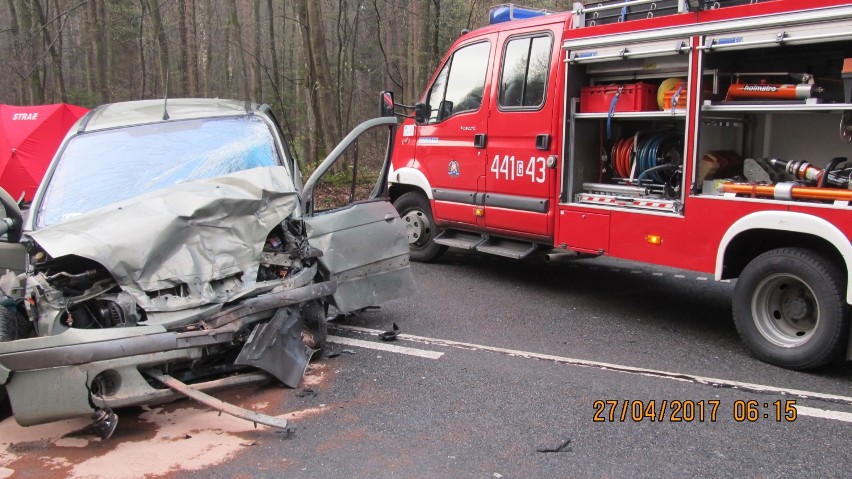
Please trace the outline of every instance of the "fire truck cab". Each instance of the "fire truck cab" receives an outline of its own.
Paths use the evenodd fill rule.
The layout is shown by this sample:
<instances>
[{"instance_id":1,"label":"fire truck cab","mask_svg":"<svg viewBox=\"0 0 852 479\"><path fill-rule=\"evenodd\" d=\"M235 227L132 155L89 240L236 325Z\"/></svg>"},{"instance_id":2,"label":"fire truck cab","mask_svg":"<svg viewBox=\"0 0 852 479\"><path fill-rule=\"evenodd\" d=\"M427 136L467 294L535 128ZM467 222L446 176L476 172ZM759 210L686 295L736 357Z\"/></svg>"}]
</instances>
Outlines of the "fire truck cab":
<instances>
[{"instance_id":1,"label":"fire truck cab","mask_svg":"<svg viewBox=\"0 0 852 479\"><path fill-rule=\"evenodd\" d=\"M407 225L412 259L431 262L449 246L520 259L545 252L550 259L603 255L714 274L717 280L736 279L732 314L741 338L759 359L791 369L812 369L849 355L852 254L852 161L852 2L835 0L627 0L576 1L573 11L502 21L529 11L505 5L492 12L494 24L462 35L447 53L396 140L390 183L390 196Z\"/></svg>"}]
</instances>

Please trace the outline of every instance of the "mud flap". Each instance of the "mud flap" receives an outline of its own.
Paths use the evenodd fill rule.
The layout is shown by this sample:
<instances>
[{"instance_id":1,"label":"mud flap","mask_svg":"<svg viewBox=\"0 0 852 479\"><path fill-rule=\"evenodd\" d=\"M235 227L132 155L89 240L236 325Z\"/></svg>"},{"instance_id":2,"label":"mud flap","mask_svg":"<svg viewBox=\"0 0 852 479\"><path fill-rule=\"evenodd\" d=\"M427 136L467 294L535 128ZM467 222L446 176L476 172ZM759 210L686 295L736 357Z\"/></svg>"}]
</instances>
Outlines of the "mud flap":
<instances>
[{"instance_id":1,"label":"mud flap","mask_svg":"<svg viewBox=\"0 0 852 479\"><path fill-rule=\"evenodd\" d=\"M255 367L265 371L278 379L286 385L292 388L298 387L310 359L317 350L309 348L303 343L302 334L306 327L299 309L294 307L280 308L270 321L258 326L253 330L237 358L235 364Z\"/></svg>"}]
</instances>

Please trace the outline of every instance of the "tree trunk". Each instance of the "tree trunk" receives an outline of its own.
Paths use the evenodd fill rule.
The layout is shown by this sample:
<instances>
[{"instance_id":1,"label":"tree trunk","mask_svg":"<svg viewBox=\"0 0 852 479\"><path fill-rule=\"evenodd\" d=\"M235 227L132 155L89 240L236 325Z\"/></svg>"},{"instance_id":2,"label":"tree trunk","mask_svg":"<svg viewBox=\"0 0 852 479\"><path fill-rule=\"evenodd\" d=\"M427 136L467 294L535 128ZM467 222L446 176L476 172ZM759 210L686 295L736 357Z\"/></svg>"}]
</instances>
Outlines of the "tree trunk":
<instances>
[{"instance_id":1,"label":"tree trunk","mask_svg":"<svg viewBox=\"0 0 852 479\"><path fill-rule=\"evenodd\" d=\"M167 97L171 94L169 91L169 73L170 69L169 50L167 36L162 24L162 19L159 5L156 0L148 0L148 6L151 13L152 24L157 42L159 56L160 74L160 81L162 86L162 90L159 96Z\"/></svg>"},{"instance_id":2,"label":"tree trunk","mask_svg":"<svg viewBox=\"0 0 852 479\"><path fill-rule=\"evenodd\" d=\"M45 101L43 84L41 79L42 63L40 58L41 48L37 48L39 36L35 36L31 35L33 28L33 6L22 0L17 9L20 16L20 21L19 25L24 34L30 38L28 45L24 46L28 54L22 56L31 62L26 68L29 87L29 103L35 105L43 104Z\"/></svg>"},{"instance_id":3,"label":"tree trunk","mask_svg":"<svg viewBox=\"0 0 852 479\"><path fill-rule=\"evenodd\" d=\"M344 13L347 3L343 0L338 0L337 5L337 59L335 71L335 79L334 83L337 87L334 93L337 119L337 123L343 127L342 116L342 104L344 95L343 91L342 78L344 67L344 56L345 46L347 42L348 34L347 30L348 26L344 17Z\"/></svg>"},{"instance_id":4,"label":"tree trunk","mask_svg":"<svg viewBox=\"0 0 852 479\"><path fill-rule=\"evenodd\" d=\"M188 33L186 12L187 6L185 0L177 0L178 20L179 43L181 49L181 53L178 57L179 83L180 87L177 95L183 97L187 96L189 92L189 79L188 75L189 65L189 54L190 54Z\"/></svg>"},{"instance_id":5,"label":"tree trunk","mask_svg":"<svg viewBox=\"0 0 852 479\"><path fill-rule=\"evenodd\" d=\"M418 58L418 68L416 74L416 80L412 87L412 93L420 91L424 87L430 73L430 48L431 36L430 27L432 23L430 6L433 0L419 0L420 4L419 37L416 47Z\"/></svg>"},{"instance_id":6,"label":"tree trunk","mask_svg":"<svg viewBox=\"0 0 852 479\"><path fill-rule=\"evenodd\" d=\"M402 76L394 59L394 45L395 45L393 33L397 29L391 28L385 28L383 35L382 26L382 15L375 0L372 3L376 21L376 35L378 39L378 46L383 58L386 80L384 83L384 89L389 90L394 90L400 99L404 101L405 97L405 93ZM393 11L390 3L385 3L385 17L389 18L393 16Z\"/></svg>"},{"instance_id":7,"label":"tree trunk","mask_svg":"<svg viewBox=\"0 0 852 479\"><path fill-rule=\"evenodd\" d=\"M42 34L43 41L51 56L51 65L57 90L58 90L60 101L64 103L68 103L68 100L63 73L62 69L61 58L54 41L51 37L45 16L44 9L42 8L40 0L33 0L33 4ZM61 28L58 34L61 35Z\"/></svg>"},{"instance_id":8,"label":"tree trunk","mask_svg":"<svg viewBox=\"0 0 852 479\"><path fill-rule=\"evenodd\" d=\"M442 52L440 48L439 37L441 21L441 0L433 0L433 7L434 13L433 17L434 21L434 28L432 28L431 55L429 64L432 71L436 68L442 58ZM425 88L425 84L421 86ZM428 76L426 80L428 82Z\"/></svg>"},{"instance_id":9,"label":"tree trunk","mask_svg":"<svg viewBox=\"0 0 852 479\"><path fill-rule=\"evenodd\" d=\"M317 121L322 127L322 140L326 154L332 151L339 139L339 126L336 121L334 97L330 81L331 76L326 49L326 41L324 36L322 2L299 0L306 3L307 32L310 56L309 68L313 73L314 82L313 86L314 92L313 101L316 102L318 115Z\"/></svg>"},{"instance_id":10,"label":"tree trunk","mask_svg":"<svg viewBox=\"0 0 852 479\"><path fill-rule=\"evenodd\" d=\"M354 91L356 90L356 62L355 53L358 40L359 28L363 4L363 0L358 0L355 11L355 18L353 22L353 30L350 43L350 49L348 54L349 74L347 85L348 89L346 112L342 126L344 131L348 131L351 127L352 106L355 101Z\"/></svg>"},{"instance_id":11,"label":"tree trunk","mask_svg":"<svg viewBox=\"0 0 852 479\"><path fill-rule=\"evenodd\" d=\"M212 4L208 2L205 16L206 18L205 26L206 28L204 64L204 96L209 97L212 91L211 87L213 59L213 23L214 14ZM227 75L227 70L225 70L225 74ZM227 49L227 41L225 44Z\"/></svg>"},{"instance_id":12,"label":"tree trunk","mask_svg":"<svg viewBox=\"0 0 852 479\"><path fill-rule=\"evenodd\" d=\"M263 74L262 70L263 66L262 59L261 37L260 0L253 0L252 5L252 26L254 33L253 52L254 60L252 64L253 94L252 99L259 103L263 103Z\"/></svg>"},{"instance_id":13,"label":"tree trunk","mask_svg":"<svg viewBox=\"0 0 852 479\"><path fill-rule=\"evenodd\" d=\"M146 83L148 74L147 69L145 53L145 18L148 10L147 7L147 0L140 0L140 6L141 14L139 22L138 41L138 48L140 71L139 79L140 85L140 98L146 98Z\"/></svg>"},{"instance_id":14,"label":"tree trunk","mask_svg":"<svg viewBox=\"0 0 852 479\"><path fill-rule=\"evenodd\" d=\"M304 71L304 82L307 104L309 108L307 119L308 128L304 139L303 137L304 152L303 157L308 165L315 167L320 159L320 145L321 141L317 141L317 125L320 121L320 114L315 85L316 81L312 58L313 57L312 46L310 39L309 26L307 10L307 0L295 0L294 5L296 17L302 20L299 24L299 31L302 42L303 58L302 67Z\"/></svg>"},{"instance_id":15,"label":"tree trunk","mask_svg":"<svg viewBox=\"0 0 852 479\"><path fill-rule=\"evenodd\" d=\"M189 14L191 30L188 33L188 51L186 55L188 83L188 94L193 97L198 96L198 40L196 16L195 0L185 0L185 4Z\"/></svg>"},{"instance_id":16,"label":"tree trunk","mask_svg":"<svg viewBox=\"0 0 852 479\"><path fill-rule=\"evenodd\" d=\"M244 99L248 101L251 97L250 87L245 59L245 51L242 40L242 30L238 15L237 9L236 0L231 0L228 4L229 9L228 20L228 24L227 28L235 43L235 52L239 62L238 68L241 70L241 76L243 81Z\"/></svg>"},{"instance_id":17,"label":"tree trunk","mask_svg":"<svg viewBox=\"0 0 852 479\"><path fill-rule=\"evenodd\" d=\"M272 73L270 77L271 84L277 98L280 93L280 86L278 62L276 47L276 44L282 40L275 38L275 18L272 0L267 0L268 20L268 45L270 49L272 64Z\"/></svg>"},{"instance_id":18,"label":"tree trunk","mask_svg":"<svg viewBox=\"0 0 852 479\"><path fill-rule=\"evenodd\" d=\"M10 32L14 43L13 48L13 52L17 57L18 59L22 58L22 45L15 0L8 0L8 4L10 15ZM25 95L22 82L16 82L18 86L16 93L17 99L16 103L21 104L25 103L24 97ZM19 67L14 69L20 71Z\"/></svg>"},{"instance_id":19,"label":"tree trunk","mask_svg":"<svg viewBox=\"0 0 852 479\"><path fill-rule=\"evenodd\" d=\"M104 0L96 1L97 13L96 21L97 31L97 73L99 78L100 92L103 103L108 103L112 101L111 89L113 73L110 51L110 38L108 26L109 24Z\"/></svg>"},{"instance_id":20,"label":"tree trunk","mask_svg":"<svg viewBox=\"0 0 852 479\"><path fill-rule=\"evenodd\" d=\"M419 35L421 19L421 4L420 0L415 0L410 4L412 12L408 19L410 22L407 33L407 47L406 56L407 62L405 87L411 98L415 96L417 77L419 69L420 57L417 44L419 40Z\"/></svg>"}]
</instances>

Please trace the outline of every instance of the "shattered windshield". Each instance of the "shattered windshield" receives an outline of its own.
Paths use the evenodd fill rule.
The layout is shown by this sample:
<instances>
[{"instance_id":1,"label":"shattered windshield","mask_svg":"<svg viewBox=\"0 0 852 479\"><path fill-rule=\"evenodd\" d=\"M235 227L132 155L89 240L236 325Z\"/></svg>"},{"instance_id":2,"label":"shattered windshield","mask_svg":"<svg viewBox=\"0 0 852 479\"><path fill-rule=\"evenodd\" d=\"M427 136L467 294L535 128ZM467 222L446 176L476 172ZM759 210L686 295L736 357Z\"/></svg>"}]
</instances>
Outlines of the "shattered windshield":
<instances>
[{"instance_id":1,"label":"shattered windshield","mask_svg":"<svg viewBox=\"0 0 852 479\"><path fill-rule=\"evenodd\" d=\"M184 182L215 177L253 168L281 165L271 132L264 120L256 116L200 119L141 125L94 132L76 136L68 143L50 180L39 210L36 224L37 228L57 224L95 209L126 199Z\"/></svg>"}]
</instances>

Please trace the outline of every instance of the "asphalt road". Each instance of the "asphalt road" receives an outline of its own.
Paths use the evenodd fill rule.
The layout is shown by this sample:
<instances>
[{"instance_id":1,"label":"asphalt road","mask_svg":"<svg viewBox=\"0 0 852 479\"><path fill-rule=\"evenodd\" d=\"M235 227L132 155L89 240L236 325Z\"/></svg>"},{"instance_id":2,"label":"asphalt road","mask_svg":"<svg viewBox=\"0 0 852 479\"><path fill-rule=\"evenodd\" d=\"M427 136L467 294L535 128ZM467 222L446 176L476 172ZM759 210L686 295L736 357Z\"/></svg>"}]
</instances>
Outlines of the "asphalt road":
<instances>
[{"instance_id":1,"label":"asphalt road","mask_svg":"<svg viewBox=\"0 0 852 479\"><path fill-rule=\"evenodd\" d=\"M215 470L215 476L228 477L286 456L286 467L269 469L262 475L291 474L295 477L402 477L508 478L615 477L848 477L852 462L852 368L844 365L810 375L784 370L755 361L738 341L729 306L732 286L693 273L604 260L556 264L519 263L492 257L451 254L438 264L413 266L420 292L414 297L384 305L380 310L338 320L332 335L379 344L373 332L351 328L385 330L395 321L405 335L393 345L444 354L434 359L332 342L329 352L349 349L356 352L325 360L330 374L304 406L324 405L323 412L300 421L296 434L289 440L266 444ZM620 421L623 400L640 402L645 409L654 400L657 412L664 401L704 402L704 422L695 411L691 421L672 422L671 408L662 422L639 413L636 421L631 419L635 402L629 402L626 421ZM797 414L795 421L776 421L775 400L784 408L794 399L795 407L842 412L846 421ZM762 391L766 386L834 395L847 398L805 399L801 393ZM602 422L594 422L597 400L619 400L612 422L606 402ZM716 386L702 383L696 376L725 380ZM749 422L749 400L756 408ZM632 367L646 371L623 372Z\"/></svg>"},{"instance_id":2,"label":"asphalt road","mask_svg":"<svg viewBox=\"0 0 852 479\"><path fill-rule=\"evenodd\" d=\"M127 457L145 457L150 469L135 472L180 477L562 478L567 477L849 477L852 461L852 365L842 364L812 374L788 371L757 362L739 342L730 314L731 283L714 283L712 278L688 272L599 259L557 264L524 263L476 255L450 254L434 265L413 264L420 292L409 298L333 322L327 356L316 362L301 389L289 390L273 386L231 391L220 397L292 419L292 434L263 430L228 430L221 424L209 445L204 445L205 429L221 420L216 416L191 423L186 417L194 405L184 401L154 411L124 412L112 445L91 441L75 456L59 441L20 442L9 450L33 460L9 463L12 477L26 477L53 456L56 475L86 475L73 466L125 450ZM166 469L150 467L159 459L152 448L164 443L170 447L195 446L196 463L181 455ZM180 434L153 432L149 416L171 414L163 423L176 427ZM375 334L396 322L402 335L392 343L381 342ZM239 438L234 449L219 452L214 446L232 434ZM86 436L80 429L62 438Z\"/></svg>"}]
</instances>

